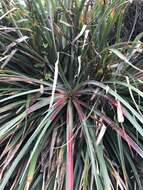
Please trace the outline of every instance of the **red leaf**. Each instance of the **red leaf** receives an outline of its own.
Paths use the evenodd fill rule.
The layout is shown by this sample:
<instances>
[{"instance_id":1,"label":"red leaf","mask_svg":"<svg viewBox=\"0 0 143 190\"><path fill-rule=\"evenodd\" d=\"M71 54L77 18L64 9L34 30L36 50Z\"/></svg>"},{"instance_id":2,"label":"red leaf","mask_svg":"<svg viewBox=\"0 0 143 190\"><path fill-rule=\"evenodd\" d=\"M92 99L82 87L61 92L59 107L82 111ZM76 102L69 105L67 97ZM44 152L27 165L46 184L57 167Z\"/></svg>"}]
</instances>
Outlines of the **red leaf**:
<instances>
[{"instance_id":1,"label":"red leaf","mask_svg":"<svg viewBox=\"0 0 143 190\"><path fill-rule=\"evenodd\" d=\"M73 128L73 112L72 108L71 101L68 102L67 115L67 189L69 190L73 190L74 188L74 171L73 167L74 169L73 164L73 130L72 132Z\"/></svg>"}]
</instances>

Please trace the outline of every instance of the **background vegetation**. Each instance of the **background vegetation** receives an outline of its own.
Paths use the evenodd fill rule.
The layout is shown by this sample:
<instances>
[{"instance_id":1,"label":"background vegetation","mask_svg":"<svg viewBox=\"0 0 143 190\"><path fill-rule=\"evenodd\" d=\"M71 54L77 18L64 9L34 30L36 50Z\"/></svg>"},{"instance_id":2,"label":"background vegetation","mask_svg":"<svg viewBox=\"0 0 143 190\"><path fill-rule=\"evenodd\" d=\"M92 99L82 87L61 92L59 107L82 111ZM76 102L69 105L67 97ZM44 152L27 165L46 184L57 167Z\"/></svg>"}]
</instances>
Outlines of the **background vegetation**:
<instances>
[{"instance_id":1,"label":"background vegetation","mask_svg":"<svg viewBox=\"0 0 143 190\"><path fill-rule=\"evenodd\" d=\"M142 139L143 135L143 108L142 41L143 33L132 33L135 28L131 27L131 32L126 33L128 28L125 21L128 8L137 5L133 2L122 0L118 1L98 0L94 1L90 0L24 0L26 1L16 0L11 1L1 0L0 7L0 118L0 190L8 189L13 190L74 190L115 190L142 189L141 170L137 163L142 163L143 153Z\"/></svg>"}]
</instances>

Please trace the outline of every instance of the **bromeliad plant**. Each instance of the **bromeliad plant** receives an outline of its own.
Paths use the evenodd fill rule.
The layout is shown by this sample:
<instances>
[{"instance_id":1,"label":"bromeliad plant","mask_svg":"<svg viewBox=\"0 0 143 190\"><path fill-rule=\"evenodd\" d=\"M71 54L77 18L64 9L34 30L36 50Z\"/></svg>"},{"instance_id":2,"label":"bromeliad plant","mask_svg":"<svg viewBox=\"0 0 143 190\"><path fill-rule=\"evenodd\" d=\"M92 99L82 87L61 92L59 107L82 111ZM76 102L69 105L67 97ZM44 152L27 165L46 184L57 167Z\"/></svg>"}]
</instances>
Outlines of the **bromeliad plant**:
<instances>
[{"instance_id":1,"label":"bromeliad plant","mask_svg":"<svg viewBox=\"0 0 143 190\"><path fill-rule=\"evenodd\" d=\"M122 42L123 22L123 15L128 2L123 0L119 2L115 1L110 2L101 0L95 1L75 0L55 1L29 0L21 1L16 0L9 2L1 1L0 24L0 61L1 65L0 76L0 179L0 189L31 190L65 190L82 190L138 189L142 189L142 184L139 171L135 161L138 157L143 158L143 148L142 144L143 128L143 104L142 106L143 94L142 70L141 59L142 44L140 41L142 34L136 37L133 42Z\"/></svg>"}]
</instances>

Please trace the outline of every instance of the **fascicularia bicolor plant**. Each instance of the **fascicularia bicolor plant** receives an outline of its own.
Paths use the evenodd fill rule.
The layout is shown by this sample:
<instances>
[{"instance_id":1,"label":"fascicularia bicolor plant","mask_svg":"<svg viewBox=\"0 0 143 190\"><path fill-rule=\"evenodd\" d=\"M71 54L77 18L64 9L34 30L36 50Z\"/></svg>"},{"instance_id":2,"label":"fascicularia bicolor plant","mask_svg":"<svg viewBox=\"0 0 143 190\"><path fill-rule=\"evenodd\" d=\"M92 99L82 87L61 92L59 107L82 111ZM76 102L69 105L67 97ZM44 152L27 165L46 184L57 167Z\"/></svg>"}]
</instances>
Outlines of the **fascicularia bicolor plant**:
<instances>
[{"instance_id":1,"label":"fascicularia bicolor plant","mask_svg":"<svg viewBox=\"0 0 143 190\"><path fill-rule=\"evenodd\" d=\"M65 190L90 190L95 189L99 190L122 189L142 189L142 183L137 165L134 163L137 157L143 158L143 148L142 143L143 129L142 104L143 96L142 67L141 63L142 44L140 40L142 37L142 33L135 38L133 42L123 42L121 37L124 12L128 2L123 0L121 2L95 1L62 1L58 0L54 1L31 0L19 1L14 0L9 5L4 1L1 2L0 23L0 61L1 65L0 76L0 149L1 153L0 158L0 189L31 190ZM114 30L116 26L118 30ZM116 44L112 44L114 40Z\"/></svg>"}]
</instances>

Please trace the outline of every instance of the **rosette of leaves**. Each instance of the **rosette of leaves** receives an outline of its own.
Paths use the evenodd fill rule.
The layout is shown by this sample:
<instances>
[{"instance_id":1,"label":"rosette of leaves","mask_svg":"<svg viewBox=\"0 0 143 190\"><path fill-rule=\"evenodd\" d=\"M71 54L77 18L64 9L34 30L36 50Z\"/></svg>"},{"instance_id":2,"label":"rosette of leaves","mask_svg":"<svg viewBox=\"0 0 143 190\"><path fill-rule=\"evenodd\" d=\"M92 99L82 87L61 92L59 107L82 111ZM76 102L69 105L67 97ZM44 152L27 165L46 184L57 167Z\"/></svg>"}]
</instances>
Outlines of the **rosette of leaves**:
<instances>
[{"instance_id":1,"label":"rosette of leaves","mask_svg":"<svg viewBox=\"0 0 143 190\"><path fill-rule=\"evenodd\" d=\"M104 190L111 189L142 189L141 181L137 166L134 161L138 157L143 158L143 150L142 141L143 131L142 127L143 123L142 115L143 109L142 101L143 97L142 86L142 66L139 61L136 61L142 50L142 44L140 41L142 34L136 37L133 42L122 42L121 38L123 11L127 4L127 1L115 1L111 2L103 1L71 1L67 0L63 1L44 1L38 0L34 1L30 0L20 1L15 0L8 4L3 1L1 2L0 21L0 61L1 65L0 76L0 178L0 189L33 190L45 189L60 190L65 189L69 190L90 189ZM115 25L119 27L115 35L115 44L110 44L110 35Z\"/></svg>"}]
</instances>

